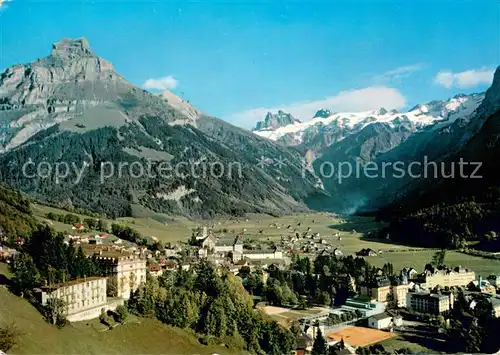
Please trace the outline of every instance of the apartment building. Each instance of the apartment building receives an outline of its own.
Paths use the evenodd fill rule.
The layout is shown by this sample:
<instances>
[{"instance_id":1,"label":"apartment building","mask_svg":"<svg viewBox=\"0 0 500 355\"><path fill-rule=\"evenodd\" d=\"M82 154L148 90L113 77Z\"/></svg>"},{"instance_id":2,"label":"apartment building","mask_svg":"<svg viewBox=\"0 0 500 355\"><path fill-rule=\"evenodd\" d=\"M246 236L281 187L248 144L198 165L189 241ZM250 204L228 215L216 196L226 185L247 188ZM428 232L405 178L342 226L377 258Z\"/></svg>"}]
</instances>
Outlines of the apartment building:
<instances>
[{"instance_id":1,"label":"apartment building","mask_svg":"<svg viewBox=\"0 0 500 355\"><path fill-rule=\"evenodd\" d=\"M406 307L407 299L407 295L409 291L410 287L410 285L408 284L403 283L396 285L392 286L392 290L393 300L392 305L399 308Z\"/></svg>"},{"instance_id":2,"label":"apartment building","mask_svg":"<svg viewBox=\"0 0 500 355\"><path fill-rule=\"evenodd\" d=\"M367 297L376 301L386 304L391 300L391 284L390 280L386 277L382 276L383 277L377 277L374 282L365 283L360 286L360 296Z\"/></svg>"},{"instance_id":3,"label":"apartment building","mask_svg":"<svg viewBox=\"0 0 500 355\"><path fill-rule=\"evenodd\" d=\"M64 302L66 318L71 322L80 321L96 318L101 314L102 310L114 310L119 304L123 304L123 300L115 300L108 302L106 297L107 281L106 277L89 277L53 285L45 286L41 288L40 301L42 305L46 305L49 299L54 298L60 299Z\"/></svg>"},{"instance_id":4,"label":"apartment building","mask_svg":"<svg viewBox=\"0 0 500 355\"><path fill-rule=\"evenodd\" d=\"M444 287L455 287L459 286L464 287L476 279L476 276L474 271L461 267L457 267L453 269L446 268L442 269L430 268L425 270L424 273L419 276L418 281L421 285L422 288L431 289L437 286Z\"/></svg>"},{"instance_id":5,"label":"apartment building","mask_svg":"<svg viewBox=\"0 0 500 355\"><path fill-rule=\"evenodd\" d=\"M451 304L450 297L446 295L442 295L425 292L409 292L407 295L407 308L413 311L423 313L436 314L436 315L448 312L451 308Z\"/></svg>"},{"instance_id":6,"label":"apartment building","mask_svg":"<svg viewBox=\"0 0 500 355\"><path fill-rule=\"evenodd\" d=\"M97 261L103 265L110 280L112 282L116 285L116 297L125 299L129 299L132 293L138 289L140 285L146 281L146 272L147 274L146 260L139 258L135 255L113 251L105 251L101 250L97 256Z\"/></svg>"}]
</instances>

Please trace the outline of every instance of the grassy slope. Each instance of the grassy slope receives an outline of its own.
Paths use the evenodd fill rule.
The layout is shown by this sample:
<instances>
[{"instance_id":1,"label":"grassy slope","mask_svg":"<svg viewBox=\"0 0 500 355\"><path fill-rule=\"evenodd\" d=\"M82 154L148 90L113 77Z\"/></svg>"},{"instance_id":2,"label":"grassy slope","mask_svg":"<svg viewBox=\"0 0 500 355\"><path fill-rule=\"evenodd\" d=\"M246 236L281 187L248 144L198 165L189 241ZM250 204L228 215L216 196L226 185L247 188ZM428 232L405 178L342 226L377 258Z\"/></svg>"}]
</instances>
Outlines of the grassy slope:
<instances>
[{"instance_id":1,"label":"grassy slope","mask_svg":"<svg viewBox=\"0 0 500 355\"><path fill-rule=\"evenodd\" d=\"M201 345L195 336L183 330L164 325L157 321L150 319L139 319L135 322L119 326L110 331L105 331L95 322L81 322L70 325L60 330L46 323L38 311L25 300L10 293L5 286L0 286L0 323L14 323L22 332L19 343L11 352L18 354L101 354L161 354L211 354L215 353L230 354L235 352L224 348L214 346L210 347ZM8 274L6 264L0 264L0 274Z\"/></svg>"},{"instance_id":2,"label":"grassy slope","mask_svg":"<svg viewBox=\"0 0 500 355\"><path fill-rule=\"evenodd\" d=\"M191 235L191 228L196 226L196 224L182 217L168 222L168 225L159 221L168 217L157 214L142 212L133 218L119 218L118 222L124 224L128 225L138 231L144 236L155 236L165 242L176 242L180 240L187 240ZM66 214L69 212L40 204L34 204L32 209L35 216L39 221L49 222L54 229L61 232L71 232L71 226L58 222L46 220L45 216L50 212L61 214ZM77 214L81 219L88 218L88 216ZM109 224L117 222L116 220L106 220Z\"/></svg>"}]
</instances>

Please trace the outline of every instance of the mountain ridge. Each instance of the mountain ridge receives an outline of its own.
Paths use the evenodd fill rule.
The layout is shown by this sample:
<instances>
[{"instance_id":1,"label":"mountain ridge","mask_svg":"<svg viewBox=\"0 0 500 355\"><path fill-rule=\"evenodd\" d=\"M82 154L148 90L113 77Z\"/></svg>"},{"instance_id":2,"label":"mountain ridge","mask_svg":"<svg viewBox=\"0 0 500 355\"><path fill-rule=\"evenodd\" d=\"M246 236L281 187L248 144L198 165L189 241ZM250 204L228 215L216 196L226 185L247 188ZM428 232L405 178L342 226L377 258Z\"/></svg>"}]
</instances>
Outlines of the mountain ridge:
<instances>
[{"instance_id":1,"label":"mountain ridge","mask_svg":"<svg viewBox=\"0 0 500 355\"><path fill-rule=\"evenodd\" d=\"M290 114L285 112L279 109L276 114L271 113L273 112L268 112L265 117L263 121L257 122L256 127L252 130L257 131L275 129L287 126L296 123L300 123L300 120L297 119Z\"/></svg>"},{"instance_id":2,"label":"mountain ridge","mask_svg":"<svg viewBox=\"0 0 500 355\"><path fill-rule=\"evenodd\" d=\"M54 44L50 55L31 63L10 67L0 76L0 148L0 180L43 201L68 204L115 216L131 215L131 204L136 203L153 210L169 214L203 218L223 214L240 214L250 212L280 214L307 209L303 201L309 192L315 191L316 178L308 172L303 179L301 156L299 152L264 139L221 120L206 115L170 92L156 95L134 86L116 72L110 63L94 54L86 40L81 38L74 40L65 39ZM22 168L28 162L44 162L51 164L77 163L80 168L85 161L88 167L78 184L74 184L74 175L58 179L55 175L27 177ZM147 165L150 161L154 169L158 169L161 163L170 164L175 174L170 179L157 176L135 178L131 170L102 182L102 164L116 165L120 163ZM210 169L215 163L217 172L236 163L241 165L241 176L196 176L191 170L204 165ZM282 156L289 164L280 170L272 165L258 166L259 159L264 156L274 160Z\"/></svg>"},{"instance_id":3,"label":"mountain ridge","mask_svg":"<svg viewBox=\"0 0 500 355\"><path fill-rule=\"evenodd\" d=\"M452 98L445 100L437 100L415 106L407 112L403 113L394 110L388 111L382 108L376 110L356 112L346 112L332 113L328 110L319 109L311 120L268 129L254 130L256 134L281 143L285 145L303 145L308 146L313 141L310 137L329 130L332 135L339 134L331 141L335 142L346 137L347 135L358 132L369 124L377 122L396 126L402 121L410 121L418 128L423 128L430 125L452 121L471 114L477 108L484 97L484 93L465 95L456 95Z\"/></svg>"}]
</instances>

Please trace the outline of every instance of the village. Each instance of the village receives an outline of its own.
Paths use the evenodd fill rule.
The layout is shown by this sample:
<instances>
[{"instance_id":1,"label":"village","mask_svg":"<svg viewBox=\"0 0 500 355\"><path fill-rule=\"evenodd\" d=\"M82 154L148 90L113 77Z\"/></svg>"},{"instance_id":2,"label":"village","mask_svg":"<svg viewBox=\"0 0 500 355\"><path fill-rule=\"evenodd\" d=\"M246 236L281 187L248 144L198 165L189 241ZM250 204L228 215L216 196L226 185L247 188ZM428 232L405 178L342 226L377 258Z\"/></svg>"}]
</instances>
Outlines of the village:
<instances>
[{"instance_id":1,"label":"village","mask_svg":"<svg viewBox=\"0 0 500 355\"><path fill-rule=\"evenodd\" d=\"M274 224L268 227L284 231L279 239L261 238L249 238L214 224L201 226L193 229L191 238L186 242L161 244L155 236L148 236L139 244L117 237L109 233L92 231L85 223L74 223L65 237L64 243L80 246L86 255L95 259L107 271L105 276L84 278L57 284L47 284L36 291L41 305L54 298L64 301L67 321L76 322L97 318L104 312L112 311L124 304L148 277L163 277L178 270L196 270L197 264L205 260L212 262L221 270L239 276L244 286L248 281L249 275L258 274L264 286L270 277L280 270L289 270L297 257L313 260L320 258L331 258L340 260L346 256L339 247L332 246L329 240L341 240L345 232L334 231L326 238L308 227L299 232L297 226ZM296 354L311 353L314 340L320 334L325 337L327 344L333 346L342 342L343 352L354 354L357 348L370 346L397 337L415 333L423 336L434 329L439 339L439 329L448 327L446 317L454 306L458 290L464 291L470 307L475 307L474 295L483 294L491 303L495 318L500 316L500 296L496 296L500 282L500 275L490 275L484 278L464 266L449 268L444 265L417 265L389 272L384 268L377 268L375 279L358 283L351 274L333 276L351 292L340 304L333 293L323 305L313 301L308 302L307 306L295 304L270 304L265 296L255 297L256 307L285 327L297 326L301 329L296 340ZM0 246L0 260L9 263L17 252L15 248ZM377 255L383 251L362 247L352 256L361 258ZM24 240L20 238L16 240L18 246L23 246Z\"/></svg>"}]
</instances>

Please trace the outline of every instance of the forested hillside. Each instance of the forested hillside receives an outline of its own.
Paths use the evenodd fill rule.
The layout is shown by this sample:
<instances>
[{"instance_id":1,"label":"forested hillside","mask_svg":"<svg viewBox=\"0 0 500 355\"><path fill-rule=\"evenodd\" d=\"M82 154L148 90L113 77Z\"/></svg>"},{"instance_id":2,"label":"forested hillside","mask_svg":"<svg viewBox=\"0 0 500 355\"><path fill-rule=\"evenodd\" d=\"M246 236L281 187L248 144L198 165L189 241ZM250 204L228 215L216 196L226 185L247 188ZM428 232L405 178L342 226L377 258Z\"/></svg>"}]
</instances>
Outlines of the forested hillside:
<instances>
[{"instance_id":1,"label":"forested hillside","mask_svg":"<svg viewBox=\"0 0 500 355\"><path fill-rule=\"evenodd\" d=\"M379 217L392 222L388 231L392 239L429 246L452 247L463 247L467 241L481 241L480 247L495 251L500 250L500 241L497 236L500 232L500 182L498 178L500 171L500 138L500 70L497 70L493 84L486 94L485 102L480 109L479 115L486 115L482 127L461 150L451 155L444 163L448 172L455 164L455 177L450 179L429 180L424 188L407 195L396 203L380 211ZM460 161L467 162L460 173ZM477 178L470 178L473 174Z\"/></svg>"},{"instance_id":2,"label":"forested hillside","mask_svg":"<svg viewBox=\"0 0 500 355\"><path fill-rule=\"evenodd\" d=\"M8 241L12 242L17 237L24 237L30 234L36 227L36 222L31 213L30 205L30 201L20 193L9 188L4 185L0 184L0 238L4 238Z\"/></svg>"}]
</instances>

